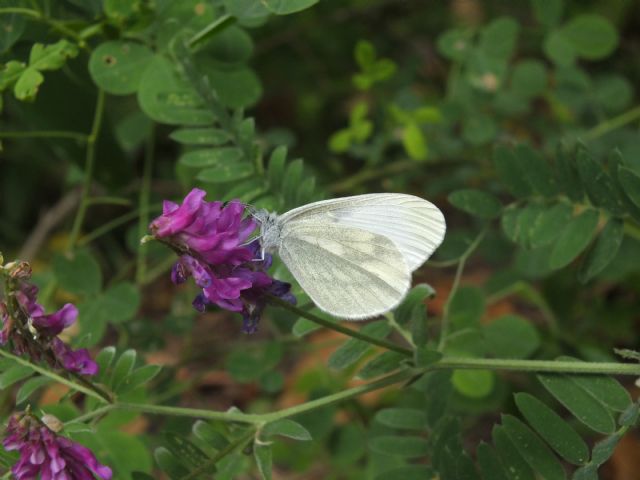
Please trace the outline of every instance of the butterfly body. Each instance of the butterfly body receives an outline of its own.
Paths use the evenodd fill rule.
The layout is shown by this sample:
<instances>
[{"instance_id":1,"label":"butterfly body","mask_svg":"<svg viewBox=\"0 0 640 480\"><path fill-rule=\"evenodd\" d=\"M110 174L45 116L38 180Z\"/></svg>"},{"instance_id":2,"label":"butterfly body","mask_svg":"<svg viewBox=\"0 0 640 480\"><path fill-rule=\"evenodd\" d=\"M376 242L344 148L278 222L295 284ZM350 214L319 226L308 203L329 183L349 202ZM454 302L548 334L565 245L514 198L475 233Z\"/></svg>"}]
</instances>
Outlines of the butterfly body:
<instances>
[{"instance_id":1,"label":"butterfly body","mask_svg":"<svg viewBox=\"0 0 640 480\"><path fill-rule=\"evenodd\" d=\"M337 317L352 320L371 318L394 308L401 302L411 286L411 273L426 260L442 241L446 227L442 213L431 203L418 197L402 194L368 194L322 201L302 206L280 215L263 211L253 214L260 224L261 245L265 251L277 253L301 286L319 308Z\"/></svg>"}]
</instances>

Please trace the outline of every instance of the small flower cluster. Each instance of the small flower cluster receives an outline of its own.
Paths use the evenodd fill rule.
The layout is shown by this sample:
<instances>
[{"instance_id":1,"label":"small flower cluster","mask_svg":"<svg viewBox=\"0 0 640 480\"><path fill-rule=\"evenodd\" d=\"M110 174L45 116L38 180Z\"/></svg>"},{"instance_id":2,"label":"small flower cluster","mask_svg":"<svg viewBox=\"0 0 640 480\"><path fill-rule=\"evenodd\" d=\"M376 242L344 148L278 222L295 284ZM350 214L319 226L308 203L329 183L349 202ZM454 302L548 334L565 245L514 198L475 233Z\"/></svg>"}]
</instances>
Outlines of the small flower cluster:
<instances>
[{"instance_id":1,"label":"small flower cluster","mask_svg":"<svg viewBox=\"0 0 640 480\"><path fill-rule=\"evenodd\" d=\"M73 350L57 336L76 321L78 309L73 304L66 304L55 313L45 314L44 307L37 302L38 287L29 282L31 270L27 262L14 262L1 268L7 279L5 292L7 297L5 301L0 302L0 319L2 326L0 333L0 345L10 344L14 353L18 355L26 355L37 361L43 359L54 367L81 374L94 375L98 372L98 365L91 358L87 349Z\"/></svg>"},{"instance_id":2,"label":"small flower cluster","mask_svg":"<svg viewBox=\"0 0 640 480\"><path fill-rule=\"evenodd\" d=\"M18 451L20 456L18 462L13 466L11 471L17 480L32 480L38 478L45 480L95 480L94 474L102 480L108 480L112 478L112 472L110 468L99 463L94 455L89 449L62 436L29 413L13 415L9 421L3 445L7 451ZM55 423L60 423L58 419L53 419Z\"/></svg>"},{"instance_id":3,"label":"small flower cluster","mask_svg":"<svg viewBox=\"0 0 640 480\"><path fill-rule=\"evenodd\" d=\"M206 192L196 188L187 195L181 205L165 200L162 215L151 222L150 229L154 237L163 241L179 252L180 257L172 270L171 278L174 283L181 284L191 276L202 291L192 303L198 311L204 311L207 305L214 305L243 315L245 332L251 333L255 332L261 313L265 306L267 295L276 296L295 304L295 298L290 292L290 285L272 278L266 272L273 260L267 253L262 257L258 240L247 241L257 225L253 219L244 217L245 209L243 204L236 200L224 204L218 201L208 202L204 200Z\"/></svg>"}]
</instances>

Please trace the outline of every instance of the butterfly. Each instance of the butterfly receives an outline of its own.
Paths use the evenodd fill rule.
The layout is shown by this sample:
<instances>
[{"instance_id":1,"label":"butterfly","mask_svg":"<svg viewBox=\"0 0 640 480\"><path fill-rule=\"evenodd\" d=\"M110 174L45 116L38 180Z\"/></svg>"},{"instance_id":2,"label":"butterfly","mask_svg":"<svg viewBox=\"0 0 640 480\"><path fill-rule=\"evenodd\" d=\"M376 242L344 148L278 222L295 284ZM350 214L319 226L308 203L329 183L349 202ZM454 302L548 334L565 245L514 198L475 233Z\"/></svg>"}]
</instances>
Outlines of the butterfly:
<instances>
[{"instance_id":1,"label":"butterfly","mask_svg":"<svg viewBox=\"0 0 640 480\"><path fill-rule=\"evenodd\" d=\"M430 202L412 195L395 193L381 193L354 196L314 202L291 210L281 215L263 210L252 213L260 225L260 240L263 251L276 253L317 307L335 317L350 320L361 320L374 317L393 309L401 302L410 289L412 273L425 262L443 241L447 225L442 212Z\"/></svg>"}]
</instances>

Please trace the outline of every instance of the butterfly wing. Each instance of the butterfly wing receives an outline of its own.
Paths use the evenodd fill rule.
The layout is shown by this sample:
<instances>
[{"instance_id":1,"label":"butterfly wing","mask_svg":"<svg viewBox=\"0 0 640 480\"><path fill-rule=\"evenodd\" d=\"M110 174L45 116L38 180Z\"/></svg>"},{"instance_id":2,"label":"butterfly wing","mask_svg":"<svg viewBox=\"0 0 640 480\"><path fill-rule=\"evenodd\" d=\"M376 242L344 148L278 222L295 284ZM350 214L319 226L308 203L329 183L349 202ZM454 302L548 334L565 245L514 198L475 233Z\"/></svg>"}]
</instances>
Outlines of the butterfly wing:
<instances>
[{"instance_id":1,"label":"butterfly wing","mask_svg":"<svg viewBox=\"0 0 640 480\"><path fill-rule=\"evenodd\" d=\"M393 193L383 193L381 194L370 194L320 201L291 210L280 217L281 224L290 224L300 222L307 222L331 224L361 229L388 238L395 244L402 255L411 272L424 263L441 243L444 237L446 226L443 214L436 206L426 200L412 195Z\"/></svg>"},{"instance_id":2,"label":"butterfly wing","mask_svg":"<svg viewBox=\"0 0 640 480\"><path fill-rule=\"evenodd\" d=\"M365 230L320 222L307 221L284 224L279 249L279 256L307 294L319 308L336 317L354 320L370 318L390 310L399 304L410 288L411 274L400 252L391 240L383 236Z\"/></svg>"}]
</instances>

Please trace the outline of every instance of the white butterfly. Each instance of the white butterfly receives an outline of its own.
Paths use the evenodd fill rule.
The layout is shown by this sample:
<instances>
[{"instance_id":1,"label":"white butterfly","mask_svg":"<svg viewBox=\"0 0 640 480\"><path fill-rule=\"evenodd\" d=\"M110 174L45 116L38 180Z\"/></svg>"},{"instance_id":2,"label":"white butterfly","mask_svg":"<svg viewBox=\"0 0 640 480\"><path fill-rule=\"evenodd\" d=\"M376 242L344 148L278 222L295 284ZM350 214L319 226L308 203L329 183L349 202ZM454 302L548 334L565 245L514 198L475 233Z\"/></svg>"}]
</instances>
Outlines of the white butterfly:
<instances>
[{"instance_id":1,"label":"white butterfly","mask_svg":"<svg viewBox=\"0 0 640 480\"><path fill-rule=\"evenodd\" d=\"M336 317L352 320L359 320L374 317L392 309L400 303L410 289L412 272L422 265L442 242L446 228L443 214L435 205L421 198L405 194L383 193L361 195L316 202L296 208L281 215L262 210L253 214L260 224L260 237L263 250L277 254L305 291L319 308Z\"/></svg>"}]
</instances>

